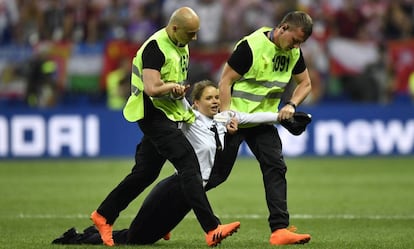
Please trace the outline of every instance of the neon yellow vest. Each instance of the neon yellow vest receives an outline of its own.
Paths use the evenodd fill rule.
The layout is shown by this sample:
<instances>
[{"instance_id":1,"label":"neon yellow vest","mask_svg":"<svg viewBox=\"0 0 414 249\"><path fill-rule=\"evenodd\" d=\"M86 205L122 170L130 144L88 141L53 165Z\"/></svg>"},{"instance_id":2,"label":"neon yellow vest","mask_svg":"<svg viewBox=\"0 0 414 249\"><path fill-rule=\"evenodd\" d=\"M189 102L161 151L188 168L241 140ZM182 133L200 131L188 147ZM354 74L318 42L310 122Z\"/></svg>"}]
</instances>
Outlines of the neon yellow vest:
<instances>
[{"instance_id":1,"label":"neon yellow vest","mask_svg":"<svg viewBox=\"0 0 414 249\"><path fill-rule=\"evenodd\" d=\"M165 58L165 62L160 71L161 79L165 82L175 82L180 84L184 84L187 77L187 73L189 60L189 51L188 46L182 47L176 47L169 38L165 28L154 34L141 46L133 60L131 83L131 94L123 110L124 117L130 122L134 122L143 118L144 118L144 107L143 94L144 86L142 78L142 53L144 49L150 41L155 40L159 47ZM191 109L187 109L183 104L182 100L173 100L169 94L161 97L150 97L155 107L163 111L170 120L175 121L183 121L191 123L195 120L195 116Z\"/></svg>"},{"instance_id":2,"label":"neon yellow vest","mask_svg":"<svg viewBox=\"0 0 414 249\"><path fill-rule=\"evenodd\" d=\"M231 109L237 111L249 113L264 112L272 112L277 113L281 97L292 75L292 71L300 56L300 48L295 48L289 51L284 51L280 49L268 39L264 32L272 30L264 26L238 42L240 43L246 39L253 55L253 62L248 72L240 79L233 84L233 88L231 102ZM246 127L252 126L248 124Z\"/></svg>"}]
</instances>

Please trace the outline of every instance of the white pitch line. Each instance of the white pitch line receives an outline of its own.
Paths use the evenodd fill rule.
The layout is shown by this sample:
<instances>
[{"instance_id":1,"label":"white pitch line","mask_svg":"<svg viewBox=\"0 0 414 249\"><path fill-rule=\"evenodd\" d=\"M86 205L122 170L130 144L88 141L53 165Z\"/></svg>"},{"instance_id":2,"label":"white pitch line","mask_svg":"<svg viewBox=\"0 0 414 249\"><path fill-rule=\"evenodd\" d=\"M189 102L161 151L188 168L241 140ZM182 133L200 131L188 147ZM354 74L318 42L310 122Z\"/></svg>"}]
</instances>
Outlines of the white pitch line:
<instances>
[{"instance_id":1,"label":"white pitch line","mask_svg":"<svg viewBox=\"0 0 414 249\"><path fill-rule=\"evenodd\" d=\"M311 219L322 219L357 220L363 219L374 220L414 220L414 215L365 215L343 214L292 214L289 218L296 219L302 219L306 220ZM32 219L89 219L89 215L81 214L64 215L46 214L25 214L21 213L16 216L12 216L4 217L2 218L9 218ZM229 214L225 215L220 215L219 218L227 218L250 219L267 219L267 215L253 214L244 214L238 215ZM131 215L123 215L119 217L122 219L131 219L135 217ZM191 214L185 217L188 218L195 218L195 216Z\"/></svg>"}]
</instances>

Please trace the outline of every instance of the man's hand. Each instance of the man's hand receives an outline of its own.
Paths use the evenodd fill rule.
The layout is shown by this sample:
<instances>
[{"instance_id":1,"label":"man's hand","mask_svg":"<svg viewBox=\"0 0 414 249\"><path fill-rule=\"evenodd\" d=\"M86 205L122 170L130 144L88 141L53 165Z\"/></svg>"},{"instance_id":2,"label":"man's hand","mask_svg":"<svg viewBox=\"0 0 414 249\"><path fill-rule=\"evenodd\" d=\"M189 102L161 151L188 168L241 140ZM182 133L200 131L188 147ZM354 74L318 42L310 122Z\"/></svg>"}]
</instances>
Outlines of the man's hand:
<instances>
[{"instance_id":1,"label":"man's hand","mask_svg":"<svg viewBox=\"0 0 414 249\"><path fill-rule=\"evenodd\" d=\"M173 88L171 90L171 97L174 99L183 99L181 98L185 97L186 92L190 87L190 85L186 85L184 86L179 84L175 84Z\"/></svg>"},{"instance_id":2,"label":"man's hand","mask_svg":"<svg viewBox=\"0 0 414 249\"><path fill-rule=\"evenodd\" d=\"M288 120L292 119L293 115L295 112L295 108L291 105L288 104L284 106L283 107L278 113L278 122L281 122L283 120Z\"/></svg>"},{"instance_id":3,"label":"man's hand","mask_svg":"<svg viewBox=\"0 0 414 249\"><path fill-rule=\"evenodd\" d=\"M238 128L238 120L234 117L232 117L229 122L228 122L226 126L227 130L228 133L231 134L235 134L237 132Z\"/></svg>"}]
</instances>

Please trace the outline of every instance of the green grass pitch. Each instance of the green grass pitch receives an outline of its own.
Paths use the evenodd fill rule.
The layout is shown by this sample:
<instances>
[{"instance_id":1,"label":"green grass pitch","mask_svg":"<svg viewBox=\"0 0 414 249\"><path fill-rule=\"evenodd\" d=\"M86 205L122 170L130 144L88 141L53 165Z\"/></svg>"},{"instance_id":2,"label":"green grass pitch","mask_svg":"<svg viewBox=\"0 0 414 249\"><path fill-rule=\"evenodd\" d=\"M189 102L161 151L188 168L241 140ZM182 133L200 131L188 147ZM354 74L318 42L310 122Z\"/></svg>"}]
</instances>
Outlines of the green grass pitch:
<instances>
[{"instance_id":1,"label":"green grass pitch","mask_svg":"<svg viewBox=\"0 0 414 249\"><path fill-rule=\"evenodd\" d=\"M414 157L398 157L344 158L287 158L288 170L288 204L291 217L291 224L298 227L298 232L310 233L313 237L309 244L286 246L282 248L349 249L405 249L414 248ZM22 249L105 248L99 245L95 246L52 245L51 241L73 226L80 230L90 225L89 215L110 191L130 170L133 162L127 159L89 160L54 160L0 160L0 248ZM229 179L222 185L208 193L214 211L224 223L240 219L241 225L240 230L220 244L219 248L239 248L253 249L276 248L268 243L270 233L267 222L267 212L261 175L257 162L253 159L239 158ZM207 248L201 228L191 212L172 232L172 239L168 241L160 241L150 246L122 246L122 248L189 248ZM148 191L144 191L121 215L115 224L114 229L127 228ZM165 177L173 172L172 165L166 165L160 177Z\"/></svg>"}]
</instances>

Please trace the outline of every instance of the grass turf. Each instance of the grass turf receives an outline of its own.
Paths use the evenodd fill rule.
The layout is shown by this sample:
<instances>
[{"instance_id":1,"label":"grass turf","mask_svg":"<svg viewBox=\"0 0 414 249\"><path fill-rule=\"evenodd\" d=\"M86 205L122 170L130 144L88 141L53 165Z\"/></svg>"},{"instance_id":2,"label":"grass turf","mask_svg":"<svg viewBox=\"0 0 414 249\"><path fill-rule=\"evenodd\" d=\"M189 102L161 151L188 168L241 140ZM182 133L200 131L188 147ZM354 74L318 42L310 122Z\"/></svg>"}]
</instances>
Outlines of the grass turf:
<instances>
[{"instance_id":1,"label":"grass turf","mask_svg":"<svg viewBox=\"0 0 414 249\"><path fill-rule=\"evenodd\" d=\"M309 244L288 246L283 248L352 249L371 249L412 248L414 241L414 200L413 196L414 184L414 159L410 157L398 158L288 158L288 203L292 224L298 227L298 232L310 233L313 237ZM88 218L90 214L110 191L129 171L132 165L132 160L105 160L0 160L0 248L38 249L87 248L104 248L104 246L76 245L52 245L50 242L72 226L82 230L91 224ZM216 214L221 217L222 222L241 220L241 230L221 243L220 248L276 248L268 243L270 233L267 222L267 211L260 171L257 162L252 159L240 158L227 182L208 193L211 203ZM150 246L139 246L138 248L208 248L205 244L203 233L192 213L172 231L172 239L168 241L160 241ZM134 216L147 192L145 190L121 215L115 224L115 229L126 228ZM165 165L160 178L173 173L171 165ZM124 246L121 248L137 248L136 246Z\"/></svg>"}]
</instances>

